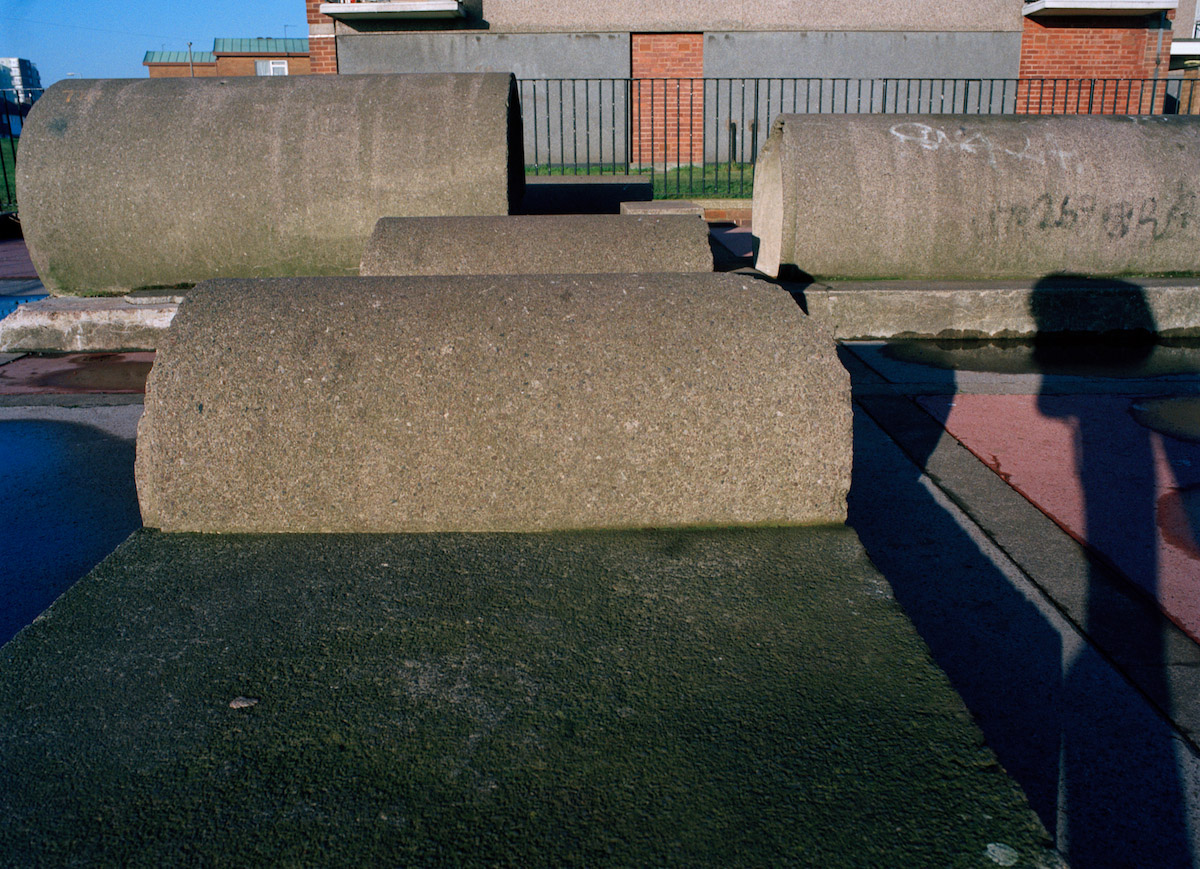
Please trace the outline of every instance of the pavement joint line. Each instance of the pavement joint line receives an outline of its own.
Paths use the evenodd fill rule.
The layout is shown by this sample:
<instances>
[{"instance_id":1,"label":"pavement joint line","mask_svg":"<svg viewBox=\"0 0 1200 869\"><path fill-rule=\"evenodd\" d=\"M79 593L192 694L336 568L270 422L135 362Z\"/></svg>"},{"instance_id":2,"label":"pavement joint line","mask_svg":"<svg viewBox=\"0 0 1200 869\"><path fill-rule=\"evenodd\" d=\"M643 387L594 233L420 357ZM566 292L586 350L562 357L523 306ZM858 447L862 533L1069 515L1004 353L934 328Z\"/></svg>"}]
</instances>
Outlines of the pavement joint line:
<instances>
[{"instance_id":1,"label":"pavement joint line","mask_svg":"<svg viewBox=\"0 0 1200 869\"><path fill-rule=\"evenodd\" d=\"M1004 481L942 427L935 418L905 395L856 397L854 402L900 447L910 462L1008 558L1075 630L1099 654L1164 718L1193 751L1200 753L1200 670L1197 666L1200 647L1161 612L1157 605L1144 599L1123 575L1114 571ZM1111 642L1102 640L1084 626L1081 612L1097 590L1106 594L1111 605L1114 594L1129 617L1121 630L1109 630ZM1140 662L1134 659L1136 651L1119 647L1125 631L1137 620L1152 620L1163 641L1163 661ZM932 436L934 427L940 433L922 468L916 438ZM1194 660L1171 660L1173 650ZM1161 682L1161 691L1149 682ZM1005 521L1005 514L1018 514ZM1179 702L1190 697L1190 705Z\"/></svg>"}]
</instances>

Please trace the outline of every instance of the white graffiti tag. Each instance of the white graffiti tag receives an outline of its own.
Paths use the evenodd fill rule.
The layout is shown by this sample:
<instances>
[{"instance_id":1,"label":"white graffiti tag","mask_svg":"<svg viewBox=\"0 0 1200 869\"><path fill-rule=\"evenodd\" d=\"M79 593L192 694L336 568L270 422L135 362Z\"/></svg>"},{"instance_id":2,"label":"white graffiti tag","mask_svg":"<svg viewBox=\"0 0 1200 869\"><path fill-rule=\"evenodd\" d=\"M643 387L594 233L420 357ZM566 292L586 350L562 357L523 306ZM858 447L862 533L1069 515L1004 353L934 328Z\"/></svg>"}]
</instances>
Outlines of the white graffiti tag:
<instances>
[{"instance_id":1,"label":"white graffiti tag","mask_svg":"<svg viewBox=\"0 0 1200 869\"><path fill-rule=\"evenodd\" d=\"M984 155L989 166L998 168L998 157L1006 156L1015 160L1032 162L1039 165L1046 165L1047 161L1057 159L1062 169L1070 170L1077 153L1059 148L1052 135L1046 134L1044 147L1036 147L1028 136L1021 134L1019 138L1023 140L1016 149L1008 147L981 132L960 128L951 134L942 129L918 122L905 122L891 126L890 133L904 142L910 142L927 151L947 151ZM1082 171L1082 167L1075 163L1075 171Z\"/></svg>"}]
</instances>

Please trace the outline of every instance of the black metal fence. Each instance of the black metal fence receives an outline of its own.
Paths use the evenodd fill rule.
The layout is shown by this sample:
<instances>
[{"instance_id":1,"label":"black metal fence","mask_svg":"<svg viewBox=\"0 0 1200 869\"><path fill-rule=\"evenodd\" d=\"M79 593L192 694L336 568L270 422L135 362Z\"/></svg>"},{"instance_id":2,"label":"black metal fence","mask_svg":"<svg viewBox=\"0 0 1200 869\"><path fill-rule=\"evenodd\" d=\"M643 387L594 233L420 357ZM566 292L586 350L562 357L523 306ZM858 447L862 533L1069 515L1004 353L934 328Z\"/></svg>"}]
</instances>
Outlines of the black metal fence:
<instances>
[{"instance_id":1,"label":"black metal fence","mask_svg":"<svg viewBox=\"0 0 1200 869\"><path fill-rule=\"evenodd\" d=\"M776 115L783 113L1091 114L1200 114L1200 81L1193 79L871 79L829 78L606 79L528 79L519 81L523 115L525 163L529 175L582 174L649 174L658 197L748 197L752 191L754 161ZM15 210L15 165L22 122L42 89L0 90L0 212Z\"/></svg>"},{"instance_id":2,"label":"black metal fence","mask_svg":"<svg viewBox=\"0 0 1200 869\"><path fill-rule=\"evenodd\" d=\"M0 89L0 213L16 211L15 180L15 165L18 142L24 119L32 105L42 94L42 88L21 88L19 89Z\"/></svg>"},{"instance_id":3,"label":"black metal fence","mask_svg":"<svg viewBox=\"0 0 1200 869\"><path fill-rule=\"evenodd\" d=\"M1199 82L1192 79L864 79L767 78L661 79L528 79L519 81L525 131L525 159L528 175L637 173L650 175L658 197L748 197L752 189L754 160L775 116L784 113L1088 114L1200 114Z\"/></svg>"}]
</instances>

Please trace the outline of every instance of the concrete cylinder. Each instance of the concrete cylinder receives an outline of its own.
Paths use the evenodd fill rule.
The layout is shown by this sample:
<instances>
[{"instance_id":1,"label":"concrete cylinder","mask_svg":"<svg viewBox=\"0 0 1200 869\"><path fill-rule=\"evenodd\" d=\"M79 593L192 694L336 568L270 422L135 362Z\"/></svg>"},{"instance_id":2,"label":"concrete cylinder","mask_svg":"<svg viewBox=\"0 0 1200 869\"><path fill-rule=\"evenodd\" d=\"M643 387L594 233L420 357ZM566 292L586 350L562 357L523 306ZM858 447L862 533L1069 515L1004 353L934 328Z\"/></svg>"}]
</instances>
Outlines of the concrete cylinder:
<instances>
[{"instance_id":1,"label":"concrete cylinder","mask_svg":"<svg viewBox=\"0 0 1200 869\"><path fill-rule=\"evenodd\" d=\"M711 272L714 264L705 221L693 216L564 215L560 216L445 217L390 217L379 220L368 242L360 269L360 275L573 274L648 272Z\"/></svg>"},{"instance_id":2,"label":"concrete cylinder","mask_svg":"<svg viewBox=\"0 0 1200 869\"><path fill-rule=\"evenodd\" d=\"M774 277L784 265L825 278L987 278L1036 277L1065 272L1096 276L1200 272L1200 121L1194 118L1109 116L783 115L778 118L756 164L753 204L758 268Z\"/></svg>"},{"instance_id":3,"label":"concrete cylinder","mask_svg":"<svg viewBox=\"0 0 1200 869\"><path fill-rule=\"evenodd\" d=\"M237 532L375 532L498 531L842 522L850 479L851 427L849 381L827 332L803 314L787 291L737 274L654 275L382 277L210 281L190 292L158 349L139 432L135 474L144 523L168 531Z\"/></svg>"},{"instance_id":4,"label":"concrete cylinder","mask_svg":"<svg viewBox=\"0 0 1200 869\"><path fill-rule=\"evenodd\" d=\"M168 286L227 276L353 275L377 218L392 215L506 214L523 193L523 162L519 108L512 76L472 74L257 77L132 80L64 80L49 88L30 113L23 132L17 171L17 193L24 236L37 271L50 292L125 291L146 286Z\"/></svg>"}]
</instances>

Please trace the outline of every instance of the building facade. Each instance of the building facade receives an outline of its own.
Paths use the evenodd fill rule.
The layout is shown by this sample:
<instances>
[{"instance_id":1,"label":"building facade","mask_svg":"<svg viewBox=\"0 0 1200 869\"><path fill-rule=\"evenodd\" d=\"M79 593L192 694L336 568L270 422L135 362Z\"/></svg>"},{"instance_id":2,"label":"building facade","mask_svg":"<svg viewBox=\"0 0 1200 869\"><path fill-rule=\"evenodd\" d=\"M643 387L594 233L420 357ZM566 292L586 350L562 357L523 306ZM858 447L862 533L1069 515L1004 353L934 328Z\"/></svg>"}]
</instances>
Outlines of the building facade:
<instances>
[{"instance_id":1,"label":"building facade","mask_svg":"<svg viewBox=\"0 0 1200 869\"><path fill-rule=\"evenodd\" d=\"M151 78L166 77L201 77L269 75L303 75L311 72L307 39L298 38L282 39L267 38L235 39L217 38L211 52L197 51L147 51L143 61Z\"/></svg>"},{"instance_id":2,"label":"building facade","mask_svg":"<svg viewBox=\"0 0 1200 869\"><path fill-rule=\"evenodd\" d=\"M608 149L617 158L623 147L636 163L686 163L750 159L767 131L738 118L769 118L781 111L946 111L945 92L920 80L999 83L999 103L988 93L989 111L1157 112L1185 109L1178 79L1185 75L1183 56L1174 48L1177 22L1188 40L1193 40L1197 0L876 0L870 4L831 0L681 0L659 4L603 0L306 0L312 70L317 73L510 72L529 83L522 90L527 159L549 152L570 163L568 152L605 155L607 146L590 132L593 116L629 120L618 132L624 144ZM542 120L569 116L586 127L584 131L540 127ZM982 110L983 88L976 83L973 98L951 103L966 111ZM901 86L919 96L900 107L895 96ZM706 131L704 125L718 115L721 126ZM1159 82L1175 77L1173 92Z\"/></svg>"}]
</instances>

